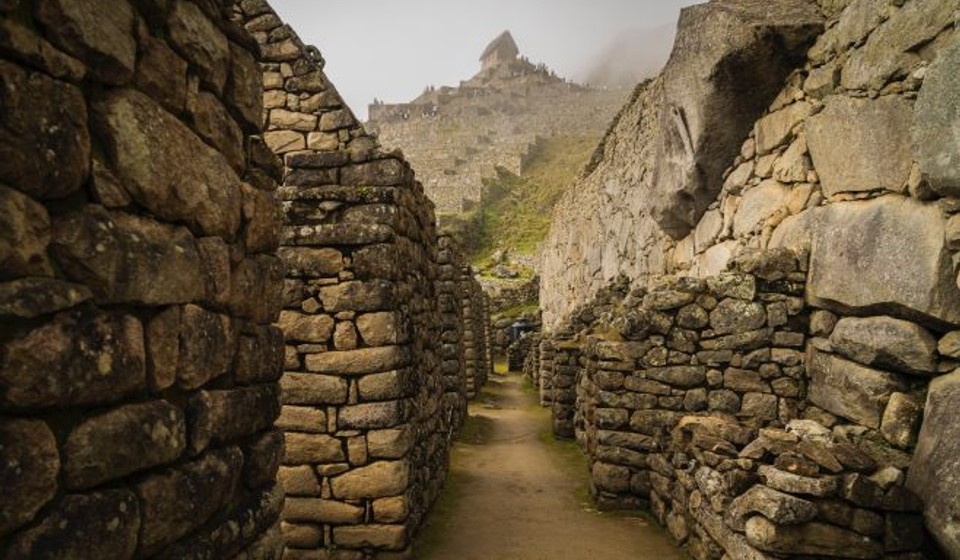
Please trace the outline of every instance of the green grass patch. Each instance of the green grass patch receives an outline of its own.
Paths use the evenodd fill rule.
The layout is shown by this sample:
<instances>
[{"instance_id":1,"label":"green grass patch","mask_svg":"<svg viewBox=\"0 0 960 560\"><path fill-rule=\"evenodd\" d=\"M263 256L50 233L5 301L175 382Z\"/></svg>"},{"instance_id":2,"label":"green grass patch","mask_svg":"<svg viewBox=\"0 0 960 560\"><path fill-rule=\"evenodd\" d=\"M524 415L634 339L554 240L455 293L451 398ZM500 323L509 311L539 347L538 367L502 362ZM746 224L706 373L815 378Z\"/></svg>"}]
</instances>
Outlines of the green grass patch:
<instances>
[{"instance_id":1,"label":"green grass patch","mask_svg":"<svg viewBox=\"0 0 960 560\"><path fill-rule=\"evenodd\" d=\"M585 137L558 136L538 141L532 148L521 176L499 168L496 177L484 180L484 195L482 207L476 215L467 217L456 223L457 228L466 234L466 224L473 228L461 241L472 263L482 269L491 267L490 254L499 248L507 248L521 254L532 254L549 233L553 209L565 191L571 187L584 168L597 144L598 137Z\"/></svg>"}]
</instances>

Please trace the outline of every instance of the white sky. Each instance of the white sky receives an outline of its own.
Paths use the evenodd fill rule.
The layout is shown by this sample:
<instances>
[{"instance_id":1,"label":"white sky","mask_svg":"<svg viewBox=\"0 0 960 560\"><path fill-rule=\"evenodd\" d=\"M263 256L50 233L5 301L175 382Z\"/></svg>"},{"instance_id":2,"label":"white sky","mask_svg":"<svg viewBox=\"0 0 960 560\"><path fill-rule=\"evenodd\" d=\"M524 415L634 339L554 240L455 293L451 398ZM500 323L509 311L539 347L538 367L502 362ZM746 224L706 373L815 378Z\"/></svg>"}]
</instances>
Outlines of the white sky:
<instances>
[{"instance_id":1,"label":"white sky","mask_svg":"<svg viewBox=\"0 0 960 560\"><path fill-rule=\"evenodd\" d=\"M426 85L455 85L479 71L478 59L484 47L502 31L510 29L522 53L535 63L544 62L561 76L577 80L588 69L592 60L620 34L629 29L650 28L675 23L681 6L697 3L693 0L452 0L271 0L271 4L285 22L291 25L306 43L318 46L327 62L326 71L348 103L361 118L366 118L366 105L376 97L388 102L406 102L419 95Z\"/></svg>"}]
</instances>

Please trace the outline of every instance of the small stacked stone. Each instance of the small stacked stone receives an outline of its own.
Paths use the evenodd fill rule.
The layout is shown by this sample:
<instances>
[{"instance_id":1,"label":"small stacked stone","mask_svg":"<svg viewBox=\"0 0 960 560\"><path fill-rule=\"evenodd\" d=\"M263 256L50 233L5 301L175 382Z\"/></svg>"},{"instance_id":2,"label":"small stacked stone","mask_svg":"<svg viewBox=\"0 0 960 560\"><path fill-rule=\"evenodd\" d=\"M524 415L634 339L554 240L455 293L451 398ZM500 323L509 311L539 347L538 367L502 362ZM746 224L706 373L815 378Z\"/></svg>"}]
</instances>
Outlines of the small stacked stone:
<instances>
[{"instance_id":1,"label":"small stacked stone","mask_svg":"<svg viewBox=\"0 0 960 560\"><path fill-rule=\"evenodd\" d=\"M282 267L276 253L280 228L273 157L259 138L261 97L256 43L230 20L232 3L44 0L0 3L0 306L0 552L3 558L211 558L280 559L282 547L278 521L284 495L275 478L283 451L283 438L272 426L279 412L282 335L272 324L279 310Z\"/></svg>"}]
</instances>

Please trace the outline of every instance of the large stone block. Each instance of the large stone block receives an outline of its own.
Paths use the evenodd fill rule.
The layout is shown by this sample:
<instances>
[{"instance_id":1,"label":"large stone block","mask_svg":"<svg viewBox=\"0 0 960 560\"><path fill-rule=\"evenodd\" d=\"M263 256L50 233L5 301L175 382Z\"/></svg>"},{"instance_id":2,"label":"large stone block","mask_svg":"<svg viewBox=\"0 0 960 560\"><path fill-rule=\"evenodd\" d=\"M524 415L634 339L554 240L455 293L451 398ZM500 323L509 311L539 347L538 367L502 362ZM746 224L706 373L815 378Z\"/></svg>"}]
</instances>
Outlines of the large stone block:
<instances>
[{"instance_id":1,"label":"large stone block","mask_svg":"<svg viewBox=\"0 0 960 560\"><path fill-rule=\"evenodd\" d=\"M346 458L340 441L336 438L327 435L290 432L285 432L285 446L284 465L295 465L305 463L327 463L344 462Z\"/></svg>"},{"instance_id":2,"label":"large stone block","mask_svg":"<svg viewBox=\"0 0 960 560\"><path fill-rule=\"evenodd\" d=\"M734 235L739 236L753 232L775 213L785 208L792 192L787 186L775 180L767 180L757 186L746 191L734 217L733 226Z\"/></svg>"},{"instance_id":3,"label":"large stone block","mask_svg":"<svg viewBox=\"0 0 960 560\"><path fill-rule=\"evenodd\" d=\"M821 182L824 195L828 197L841 192L855 192L877 190L900 191L906 183L912 164L912 156L909 144L904 141L909 135L913 115L910 104L899 96L884 96L877 99L861 99L844 96L832 96L827 99L825 109L810 119L807 125L807 140L811 156Z\"/></svg>"},{"instance_id":4,"label":"large stone block","mask_svg":"<svg viewBox=\"0 0 960 560\"><path fill-rule=\"evenodd\" d=\"M55 496L60 465L54 434L44 422L33 420L10 420L0 422L0 449L4 457L0 464L0 486L4 489L5 499L0 502L0 537L30 521L41 508Z\"/></svg>"},{"instance_id":5,"label":"large stone block","mask_svg":"<svg viewBox=\"0 0 960 560\"><path fill-rule=\"evenodd\" d=\"M735 530L740 531L745 530L746 518L753 514L759 513L769 520L779 525L791 525L803 523L813 520L817 515L817 506L813 502L757 484L740 496L733 500L726 512L724 518L726 524Z\"/></svg>"},{"instance_id":6,"label":"large stone block","mask_svg":"<svg viewBox=\"0 0 960 560\"><path fill-rule=\"evenodd\" d=\"M924 177L935 191L946 196L960 196L960 110L960 39L955 38L950 46L939 53L938 57L928 69L916 103L912 130L914 151L920 164L920 169Z\"/></svg>"},{"instance_id":7,"label":"large stone block","mask_svg":"<svg viewBox=\"0 0 960 560\"><path fill-rule=\"evenodd\" d=\"M325 343L329 341L334 329L334 319L328 315L311 315L293 311L284 310L280 313L280 317L277 326L283 330L285 340L290 343L296 342Z\"/></svg>"},{"instance_id":8,"label":"large stone block","mask_svg":"<svg viewBox=\"0 0 960 560\"><path fill-rule=\"evenodd\" d=\"M0 283L0 316L11 316L30 319L68 309L92 298L92 294L85 286L50 278L35 278L29 277L13 281Z\"/></svg>"},{"instance_id":9,"label":"large stone block","mask_svg":"<svg viewBox=\"0 0 960 560\"><path fill-rule=\"evenodd\" d=\"M321 288L319 296L327 313L336 313L342 311L353 311L358 312L381 311L391 308L396 300L396 289L394 283L382 281L351 281L328 287Z\"/></svg>"},{"instance_id":10,"label":"large stone block","mask_svg":"<svg viewBox=\"0 0 960 560\"><path fill-rule=\"evenodd\" d=\"M758 549L769 552L791 555L812 555L869 560L882 557L883 547L877 542L850 530L823 523L813 522L800 525L777 525L761 516L754 516L746 522L746 536L749 543Z\"/></svg>"},{"instance_id":11,"label":"large stone block","mask_svg":"<svg viewBox=\"0 0 960 560\"><path fill-rule=\"evenodd\" d=\"M242 198L238 179L226 158L201 140L184 124L145 95L132 90L115 90L108 93L95 107L95 122L114 170L134 199L160 218L171 221L187 223L191 229L200 235L216 235L229 239L233 238L240 224Z\"/></svg>"},{"instance_id":12,"label":"large stone block","mask_svg":"<svg viewBox=\"0 0 960 560\"><path fill-rule=\"evenodd\" d=\"M181 312L179 355L177 362L177 378L180 386L186 389L195 389L204 385L210 380L227 373L233 362L237 347L238 336L236 324L229 316L214 313L194 305L186 305Z\"/></svg>"},{"instance_id":13,"label":"large stone block","mask_svg":"<svg viewBox=\"0 0 960 560\"><path fill-rule=\"evenodd\" d=\"M404 525L372 525L365 525L334 527L333 532L333 540L336 545L349 548L364 548L371 547L379 549L396 550L402 550L407 544L407 531Z\"/></svg>"},{"instance_id":14,"label":"large stone block","mask_svg":"<svg viewBox=\"0 0 960 560\"><path fill-rule=\"evenodd\" d=\"M91 73L105 82L112 84L122 84L133 76L137 51L135 36L135 13L127 0L119 0L108 4L94 0L41 0L35 4L35 15L46 28L48 38L62 49L86 62Z\"/></svg>"},{"instance_id":15,"label":"large stone block","mask_svg":"<svg viewBox=\"0 0 960 560\"><path fill-rule=\"evenodd\" d=\"M159 102L170 111L177 114L184 110L188 91L187 80L188 63L180 57L164 41L147 36L141 39L141 56L137 69L135 81L137 87Z\"/></svg>"},{"instance_id":16,"label":"large stone block","mask_svg":"<svg viewBox=\"0 0 960 560\"><path fill-rule=\"evenodd\" d=\"M4 557L11 560L28 558L42 560L101 558L132 559L137 548L138 534L141 525L139 506L135 494L124 490L109 490L101 492L65 496L38 525L16 536Z\"/></svg>"},{"instance_id":17,"label":"large stone block","mask_svg":"<svg viewBox=\"0 0 960 560\"><path fill-rule=\"evenodd\" d=\"M174 47L189 61L198 67L202 80L217 93L222 93L228 76L230 55L229 43L224 35L196 3L185 0L176 0L173 4L173 10L169 17L170 38Z\"/></svg>"},{"instance_id":18,"label":"large stone block","mask_svg":"<svg viewBox=\"0 0 960 560\"><path fill-rule=\"evenodd\" d=\"M47 253L47 246L50 240L50 219L45 208L34 200L18 191L0 185L0 213L4 218L0 223L0 279L12 279L24 276L48 276L52 274L52 268Z\"/></svg>"},{"instance_id":19,"label":"large stone block","mask_svg":"<svg viewBox=\"0 0 960 560\"><path fill-rule=\"evenodd\" d=\"M653 203L653 217L662 228L678 239L688 234L721 188L723 171L738 152L752 125L781 89L784 79L804 58L806 47L823 28L822 17L810 3L794 0L780 2L775 12L762 2L753 0L744 2L714 2L689 7L682 10L673 52L663 74L663 99L654 179L655 191L648 194Z\"/></svg>"},{"instance_id":20,"label":"large stone block","mask_svg":"<svg viewBox=\"0 0 960 560\"><path fill-rule=\"evenodd\" d=\"M956 0L924 0L905 4L902 9L892 12L886 22L872 33L863 47L854 51L842 70L841 86L849 90L865 89L879 91L888 81L905 76L921 65L922 55L917 52L941 32L956 21Z\"/></svg>"},{"instance_id":21,"label":"large stone block","mask_svg":"<svg viewBox=\"0 0 960 560\"><path fill-rule=\"evenodd\" d=\"M284 520L332 524L338 525L347 524L358 524L363 521L364 509L355 505L334 500L322 499L312 497L306 498L288 497L285 502L283 514Z\"/></svg>"},{"instance_id":22,"label":"large stone block","mask_svg":"<svg viewBox=\"0 0 960 560\"><path fill-rule=\"evenodd\" d=\"M0 181L35 198L42 199L63 197L79 189L87 178L89 170L90 142L87 123L87 108L82 92L72 85L49 78L42 74L25 71L19 66L0 60L0 114L3 118L0 128Z\"/></svg>"},{"instance_id":23,"label":"large stone block","mask_svg":"<svg viewBox=\"0 0 960 560\"><path fill-rule=\"evenodd\" d=\"M234 314L254 321L261 324L269 323L276 320L283 303L283 267L280 259L272 255L260 254L242 260L232 269L230 277L230 289L229 306Z\"/></svg>"},{"instance_id":24,"label":"large stone block","mask_svg":"<svg viewBox=\"0 0 960 560\"><path fill-rule=\"evenodd\" d=\"M64 445L65 463L64 467L66 483L72 489L88 488L154 466L173 461L179 457L186 447L186 429L184 416L181 410L165 401L156 401L150 403L129 405L89 418L75 428L68 436Z\"/></svg>"},{"instance_id":25,"label":"large stone block","mask_svg":"<svg viewBox=\"0 0 960 560\"><path fill-rule=\"evenodd\" d=\"M364 467L358 468L336 477L331 480L331 486L334 496L339 499L349 500L369 498L368 499L401 495L406 490L410 480L410 467L407 461L379 461Z\"/></svg>"},{"instance_id":26,"label":"large stone block","mask_svg":"<svg viewBox=\"0 0 960 560\"><path fill-rule=\"evenodd\" d=\"M281 377L284 364L283 332L279 328L272 326L264 326L253 328L247 328L245 333L240 337L234 371L235 380L241 384L251 384L277 381Z\"/></svg>"},{"instance_id":27,"label":"large stone block","mask_svg":"<svg viewBox=\"0 0 960 560\"><path fill-rule=\"evenodd\" d=\"M231 442L241 437L250 435L270 427L279 416L281 407L279 387L274 384L269 384L230 390L202 391L191 399L188 407L190 419L189 426L190 448L196 454L211 445Z\"/></svg>"},{"instance_id":28,"label":"large stone block","mask_svg":"<svg viewBox=\"0 0 960 560\"><path fill-rule=\"evenodd\" d=\"M134 303L146 305L161 305L192 302L201 299L205 293L201 261L195 240L186 228L164 224L145 218L123 213L106 211L102 206L88 205L81 212L67 215L54 221L54 231L51 249L57 262L71 279L89 286L98 300L104 303Z\"/></svg>"},{"instance_id":29,"label":"large stone block","mask_svg":"<svg viewBox=\"0 0 960 560\"><path fill-rule=\"evenodd\" d=\"M132 316L85 312L59 314L50 322L4 344L0 366L0 404L8 408L19 409L74 406L112 403L146 389L144 335L141 323Z\"/></svg>"},{"instance_id":30,"label":"large stone block","mask_svg":"<svg viewBox=\"0 0 960 560\"><path fill-rule=\"evenodd\" d=\"M960 370L935 379L930 383L922 427L907 478L907 486L923 500L926 525L948 556L960 558L960 494L960 425L957 421L957 412L960 408Z\"/></svg>"},{"instance_id":31,"label":"large stone block","mask_svg":"<svg viewBox=\"0 0 960 560\"><path fill-rule=\"evenodd\" d=\"M862 364L913 374L932 375L936 372L937 360L937 340L925 329L911 322L882 316L865 318L844 317L837 323L830 337L830 341L835 351Z\"/></svg>"},{"instance_id":32,"label":"large stone block","mask_svg":"<svg viewBox=\"0 0 960 560\"><path fill-rule=\"evenodd\" d=\"M345 351L335 351L309 355L306 358L306 366L309 371L313 372L337 375L352 375L387 372L407 366L410 360L409 349L404 346L384 346L373 348L367 348Z\"/></svg>"},{"instance_id":33,"label":"large stone block","mask_svg":"<svg viewBox=\"0 0 960 560\"><path fill-rule=\"evenodd\" d=\"M198 460L149 477L138 484L136 490L140 498L142 517L139 548L139 554L148 557L154 555L165 547L204 524L212 516L233 499L240 477L242 466L242 455L238 448L232 447L208 453Z\"/></svg>"},{"instance_id":34,"label":"large stone block","mask_svg":"<svg viewBox=\"0 0 960 560\"><path fill-rule=\"evenodd\" d=\"M892 393L906 391L906 384L895 374L869 368L857 364L811 348L807 361L810 380L808 395L810 402L832 413L871 428L879 429L886 405Z\"/></svg>"},{"instance_id":35,"label":"large stone block","mask_svg":"<svg viewBox=\"0 0 960 560\"><path fill-rule=\"evenodd\" d=\"M346 379L333 375L327 375L312 373L304 373L286 372L281 379L281 384L283 392L283 400L285 404L302 405L333 405L346 403L348 395L348 384Z\"/></svg>"},{"instance_id":36,"label":"large stone block","mask_svg":"<svg viewBox=\"0 0 960 560\"><path fill-rule=\"evenodd\" d=\"M338 427L345 430L356 429L378 429L394 427L405 421L403 401L386 401L382 402L360 404L343 407L338 413Z\"/></svg>"},{"instance_id":37,"label":"large stone block","mask_svg":"<svg viewBox=\"0 0 960 560\"><path fill-rule=\"evenodd\" d=\"M767 323L767 314L763 304L738 299L728 298L721 301L714 310L710 312L710 325L717 335L736 333L743 333L761 328Z\"/></svg>"},{"instance_id":38,"label":"large stone block","mask_svg":"<svg viewBox=\"0 0 960 560\"><path fill-rule=\"evenodd\" d=\"M871 200L848 202L828 205L819 213L813 235L807 298L814 305L845 314L884 314L941 327L945 324L960 324L960 291L956 287L951 259L944 237L944 222L938 206L894 195L890 195Z\"/></svg>"}]
</instances>

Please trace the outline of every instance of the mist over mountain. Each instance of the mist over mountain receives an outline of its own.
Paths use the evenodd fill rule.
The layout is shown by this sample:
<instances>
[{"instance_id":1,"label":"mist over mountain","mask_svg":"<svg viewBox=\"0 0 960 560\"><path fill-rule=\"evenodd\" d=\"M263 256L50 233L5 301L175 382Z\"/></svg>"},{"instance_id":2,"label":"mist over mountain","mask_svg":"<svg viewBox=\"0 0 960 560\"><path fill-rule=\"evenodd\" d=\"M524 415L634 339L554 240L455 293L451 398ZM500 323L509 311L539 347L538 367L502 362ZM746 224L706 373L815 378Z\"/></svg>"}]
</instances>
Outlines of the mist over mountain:
<instances>
[{"instance_id":1,"label":"mist over mountain","mask_svg":"<svg viewBox=\"0 0 960 560\"><path fill-rule=\"evenodd\" d=\"M577 82L597 85L620 86L632 86L642 80L653 76L660 71L669 57L675 36L675 25L668 24L654 27L636 27L625 30L616 36L581 70L574 77Z\"/></svg>"}]
</instances>

